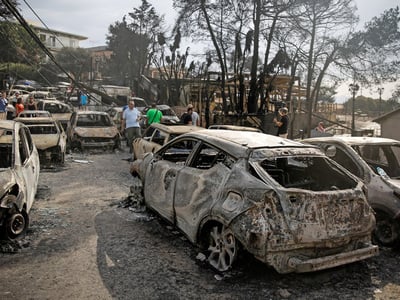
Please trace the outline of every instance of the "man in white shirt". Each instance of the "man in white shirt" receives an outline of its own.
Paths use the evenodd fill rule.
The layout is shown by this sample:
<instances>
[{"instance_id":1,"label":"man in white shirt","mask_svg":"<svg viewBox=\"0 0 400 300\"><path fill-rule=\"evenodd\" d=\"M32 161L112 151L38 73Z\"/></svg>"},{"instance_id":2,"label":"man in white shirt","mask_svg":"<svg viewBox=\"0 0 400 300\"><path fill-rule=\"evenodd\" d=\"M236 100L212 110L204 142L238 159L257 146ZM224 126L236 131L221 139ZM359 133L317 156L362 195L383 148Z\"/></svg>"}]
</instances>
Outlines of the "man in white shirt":
<instances>
[{"instance_id":1,"label":"man in white shirt","mask_svg":"<svg viewBox=\"0 0 400 300\"><path fill-rule=\"evenodd\" d=\"M200 119L199 115L194 109L193 105L191 104L190 103L187 107L192 109L191 117L192 121L192 125L195 126L200 126Z\"/></svg>"},{"instance_id":2,"label":"man in white shirt","mask_svg":"<svg viewBox=\"0 0 400 300\"><path fill-rule=\"evenodd\" d=\"M132 143L135 138L137 138L141 137L141 131L139 122L141 117L141 115L139 111L134 107L135 105L133 100L129 100L128 104L128 108L123 111L122 121L121 128L121 132L124 133L125 131L125 136L127 139L130 150L130 153L133 153Z\"/></svg>"}]
</instances>

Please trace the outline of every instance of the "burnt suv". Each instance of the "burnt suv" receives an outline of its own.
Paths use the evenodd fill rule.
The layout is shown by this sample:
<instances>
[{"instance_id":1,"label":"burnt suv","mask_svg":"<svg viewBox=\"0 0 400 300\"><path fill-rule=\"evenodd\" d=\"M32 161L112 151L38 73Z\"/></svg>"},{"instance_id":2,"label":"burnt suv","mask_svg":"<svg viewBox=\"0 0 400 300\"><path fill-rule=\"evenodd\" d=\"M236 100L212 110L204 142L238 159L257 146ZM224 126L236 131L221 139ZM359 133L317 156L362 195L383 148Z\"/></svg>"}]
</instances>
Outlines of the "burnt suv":
<instances>
[{"instance_id":1,"label":"burnt suv","mask_svg":"<svg viewBox=\"0 0 400 300\"><path fill-rule=\"evenodd\" d=\"M364 184L355 176L327 157L316 147L258 132L222 130L202 130L180 135L154 153L146 153L143 158L132 163L131 171L134 176L138 175L143 183L144 202L146 206L179 228L191 242L202 247L211 266L220 271L226 271L234 264L240 250L245 250L280 273L316 271L365 259L378 254L378 247L371 244L371 233L375 225L373 212L366 199Z\"/></svg>"},{"instance_id":2,"label":"burnt suv","mask_svg":"<svg viewBox=\"0 0 400 300\"><path fill-rule=\"evenodd\" d=\"M390 247L396 247L400 245L400 142L396 140L376 137L335 137L325 137L305 139L303 142L319 146L328 156L364 181L368 189L368 200L376 214L376 228L374 231L374 238L378 244Z\"/></svg>"}]
</instances>

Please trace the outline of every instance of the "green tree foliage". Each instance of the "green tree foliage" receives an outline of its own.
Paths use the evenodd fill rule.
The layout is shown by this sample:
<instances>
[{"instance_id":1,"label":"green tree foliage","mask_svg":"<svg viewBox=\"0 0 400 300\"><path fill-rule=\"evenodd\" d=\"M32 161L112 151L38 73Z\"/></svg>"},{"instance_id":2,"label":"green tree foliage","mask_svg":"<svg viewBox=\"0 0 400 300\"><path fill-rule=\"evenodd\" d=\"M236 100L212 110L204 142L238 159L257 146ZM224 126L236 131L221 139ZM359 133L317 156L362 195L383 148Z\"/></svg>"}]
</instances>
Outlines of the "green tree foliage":
<instances>
[{"instance_id":1,"label":"green tree foliage","mask_svg":"<svg viewBox=\"0 0 400 300\"><path fill-rule=\"evenodd\" d=\"M43 55L37 45L25 30L18 24L13 22L7 21L0 21L0 62L4 62L23 63L30 65L34 65L40 62Z\"/></svg>"},{"instance_id":2,"label":"green tree foliage","mask_svg":"<svg viewBox=\"0 0 400 300\"><path fill-rule=\"evenodd\" d=\"M371 116L378 116L389 112L395 109L399 108L399 104L391 99L388 100L382 99L381 100L363 96L359 96L355 98L355 111L358 113L362 113L367 114ZM352 103L353 99L352 98L345 102L344 103L344 107L347 112L352 112Z\"/></svg>"},{"instance_id":3,"label":"green tree foliage","mask_svg":"<svg viewBox=\"0 0 400 300\"><path fill-rule=\"evenodd\" d=\"M157 37L162 31L163 18L157 14L153 6L145 0L142 0L140 7L136 8L126 16L123 17L122 21L118 21L114 24L109 26L109 34L107 37L108 48L113 51L108 70L109 75L113 78L115 83L130 86L137 90L137 83L141 75L146 73L152 60L157 42Z\"/></svg>"},{"instance_id":4,"label":"green tree foliage","mask_svg":"<svg viewBox=\"0 0 400 300\"><path fill-rule=\"evenodd\" d=\"M1 2L0 3L0 17L3 19L11 19L12 17L12 15L5 5ZM13 5L17 7L19 4L17 0L10 0L9 2Z\"/></svg>"},{"instance_id":5,"label":"green tree foliage","mask_svg":"<svg viewBox=\"0 0 400 300\"><path fill-rule=\"evenodd\" d=\"M375 17L369 22L365 26L363 30L356 32L348 42L346 54L346 58L349 63L349 70L355 77L355 79L365 85L380 83L386 81L395 81L400 71L400 11L398 6L385 11L379 16Z\"/></svg>"}]
</instances>

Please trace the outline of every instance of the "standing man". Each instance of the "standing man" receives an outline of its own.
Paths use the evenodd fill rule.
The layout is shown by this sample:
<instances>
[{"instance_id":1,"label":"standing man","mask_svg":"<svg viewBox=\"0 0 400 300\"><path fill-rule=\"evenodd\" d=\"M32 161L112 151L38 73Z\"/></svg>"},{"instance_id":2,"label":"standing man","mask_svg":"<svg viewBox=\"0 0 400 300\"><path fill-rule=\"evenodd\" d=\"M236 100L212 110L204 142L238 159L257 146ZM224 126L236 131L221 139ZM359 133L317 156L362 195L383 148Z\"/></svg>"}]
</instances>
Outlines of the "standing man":
<instances>
[{"instance_id":1,"label":"standing man","mask_svg":"<svg viewBox=\"0 0 400 300\"><path fill-rule=\"evenodd\" d=\"M127 140L130 149L130 153L133 153L132 143L135 138L139 138L141 136L140 125L139 123L141 115L139 111L135 108L135 105L133 100L129 100L128 104L128 108L123 111L121 130L123 134L125 130L125 136Z\"/></svg>"},{"instance_id":2,"label":"standing man","mask_svg":"<svg viewBox=\"0 0 400 300\"><path fill-rule=\"evenodd\" d=\"M6 118L7 106L8 102L6 97L6 93L4 91L1 93L0 102L0 120L5 120Z\"/></svg>"},{"instance_id":3,"label":"standing man","mask_svg":"<svg viewBox=\"0 0 400 300\"><path fill-rule=\"evenodd\" d=\"M194 109L193 105L189 103L188 108L192 108L192 112L191 116L192 120L192 125L195 126L200 126L200 119L199 115Z\"/></svg>"},{"instance_id":4,"label":"standing man","mask_svg":"<svg viewBox=\"0 0 400 300\"><path fill-rule=\"evenodd\" d=\"M147 111L146 115L147 119L147 126L149 126L153 123L160 123L163 115L161 111L156 108L156 103L152 103L151 108Z\"/></svg>"},{"instance_id":5,"label":"standing man","mask_svg":"<svg viewBox=\"0 0 400 300\"><path fill-rule=\"evenodd\" d=\"M288 113L288 109L285 107L278 109L279 116L280 114L280 118L279 122L275 117L273 121L278 128L278 130L277 134L279 137L286 138L288 137L288 131L289 119L287 113Z\"/></svg>"}]
</instances>

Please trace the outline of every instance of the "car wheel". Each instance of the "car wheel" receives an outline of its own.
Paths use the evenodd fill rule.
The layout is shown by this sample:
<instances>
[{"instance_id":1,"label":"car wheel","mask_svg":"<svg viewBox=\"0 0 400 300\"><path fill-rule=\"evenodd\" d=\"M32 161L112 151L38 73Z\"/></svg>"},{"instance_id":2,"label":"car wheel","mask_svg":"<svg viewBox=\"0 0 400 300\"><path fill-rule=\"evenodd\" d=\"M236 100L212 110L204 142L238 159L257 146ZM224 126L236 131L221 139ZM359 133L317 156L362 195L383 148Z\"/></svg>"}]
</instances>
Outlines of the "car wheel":
<instances>
[{"instance_id":1,"label":"car wheel","mask_svg":"<svg viewBox=\"0 0 400 300\"><path fill-rule=\"evenodd\" d=\"M217 270L222 272L226 271L231 268L237 257L238 249L238 244L233 233L228 229L223 226L215 226L211 228L209 234L208 249L209 253L208 260L209 264Z\"/></svg>"},{"instance_id":2,"label":"car wheel","mask_svg":"<svg viewBox=\"0 0 400 300\"><path fill-rule=\"evenodd\" d=\"M29 223L29 219L28 215L24 209L20 212L16 209L12 209L8 214L5 224L5 237L11 240L15 239L18 237L23 235L26 231L28 227Z\"/></svg>"},{"instance_id":3,"label":"car wheel","mask_svg":"<svg viewBox=\"0 0 400 300\"><path fill-rule=\"evenodd\" d=\"M389 214L382 212L376 212L376 227L373 233L373 239L376 244L388 247L392 247L396 246L399 242L399 232L400 228L398 220L393 219Z\"/></svg>"}]
</instances>

